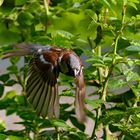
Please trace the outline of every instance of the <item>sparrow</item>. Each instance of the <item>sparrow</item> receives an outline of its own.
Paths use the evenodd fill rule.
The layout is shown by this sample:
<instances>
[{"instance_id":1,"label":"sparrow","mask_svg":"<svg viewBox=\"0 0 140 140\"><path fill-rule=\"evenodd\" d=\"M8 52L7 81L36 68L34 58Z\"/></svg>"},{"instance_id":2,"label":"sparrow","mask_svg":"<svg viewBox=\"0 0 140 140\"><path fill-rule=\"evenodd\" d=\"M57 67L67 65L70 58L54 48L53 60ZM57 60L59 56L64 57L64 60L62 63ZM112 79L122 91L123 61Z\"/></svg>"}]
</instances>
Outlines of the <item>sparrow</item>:
<instances>
[{"instance_id":1,"label":"sparrow","mask_svg":"<svg viewBox=\"0 0 140 140\"><path fill-rule=\"evenodd\" d=\"M76 86L75 105L75 110L76 116L79 122L83 123L86 119L85 110L85 106L84 102L85 98L85 85L83 73L83 64L80 58L76 54L76 53L68 49L47 45L45 46L37 44L31 44L21 43L14 46L16 49L11 51L5 52L3 56L3 59L15 56L22 56L31 55L32 57L31 61L29 63L28 78L26 86L26 95L29 102L33 107L37 114L43 117L44 119L47 115L49 119L50 118L59 118L59 105L58 84L57 80L58 82L59 73L62 73L66 75L74 77Z\"/></svg>"}]
</instances>

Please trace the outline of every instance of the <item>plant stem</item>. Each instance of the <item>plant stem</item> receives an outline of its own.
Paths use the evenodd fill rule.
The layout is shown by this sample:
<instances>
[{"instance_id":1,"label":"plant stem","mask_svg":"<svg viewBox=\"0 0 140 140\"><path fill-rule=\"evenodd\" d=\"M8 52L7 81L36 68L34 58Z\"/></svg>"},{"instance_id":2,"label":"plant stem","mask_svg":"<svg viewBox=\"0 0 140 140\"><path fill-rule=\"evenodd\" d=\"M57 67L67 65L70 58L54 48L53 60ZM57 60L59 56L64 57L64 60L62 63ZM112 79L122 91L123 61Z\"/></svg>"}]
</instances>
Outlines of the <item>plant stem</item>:
<instances>
[{"instance_id":1,"label":"plant stem","mask_svg":"<svg viewBox=\"0 0 140 140\"><path fill-rule=\"evenodd\" d=\"M49 7L48 0L44 0L44 6L46 11L46 15L48 15L49 9Z\"/></svg>"},{"instance_id":2,"label":"plant stem","mask_svg":"<svg viewBox=\"0 0 140 140\"><path fill-rule=\"evenodd\" d=\"M99 108L97 109L96 110L96 115L94 127L90 140L94 140L95 138L95 134L96 130L99 117L99 115L101 111L101 109Z\"/></svg>"},{"instance_id":3,"label":"plant stem","mask_svg":"<svg viewBox=\"0 0 140 140\"><path fill-rule=\"evenodd\" d=\"M127 6L126 7L126 2L127 1L123 0L122 11L122 25L124 23L126 10Z\"/></svg>"},{"instance_id":4,"label":"plant stem","mask_svg":"<svg viewBox=\"0 0 140 140\"><path fill-rule=\"evenodd\" d=\"M99 81L101 84L102 82L102 68L99 67L98 69ZM101 54L101 46L99 44L97 47L97 54L100 58Z\"/></svg>"},{"instance_id":5,"label":"plant stem","mask_svg":"<svg viewBox=\"0 0 140 140\"><path fill-rule=\"evenodd\" d=\"M100 95L100 99L103 99L101 100L106 101L107 91L107 90L109 79L112 73L114 66L116 62L116 58L117 52L118 41L122 32L122 31L124 28L123 24L124 22L124 18L126 10L126 7L124 3L123 2L122 18L122 26L120 30L117 34L115 39L114 52L113 51L114 56L112 60L112 64L110 68L103 84L103 86L102 91ZM94 139L96 127L97 127L97 123L100 115L101 117L102 113L102 105L100 108L99 107L97 111L96 109L96 115L95 124L92 134L91 139ZM102 75L102 68L98 68L98 72L100 84L101 83L103 82ZM108 124L104 129L104 136L107 138L109 134ZM100 58L101 55L101 47L99 44L97 47L97 53Z\"/></svg>"},{"instance_id":6,"label":"plant stem","mask_svg":"<svg viewBox=\"0 0 140 140\"><path fill-rule=\"evenodd\" d=\"M59 128L57 127L55 127L55 128L57 135L57 140L60 140Z\"/></svg>"},{"instance_id":7,"label":"plant stem","mask_svg":"<svg viewBox=\"0 0 140 140\"><path fill-rule=\"evenodd\" d=\"M114 52L114 56L112 60L112 64L109 71L104 83L102 94L101 100L102 99L104 101L106 101L107 88L109 79L111 74L112 74L113 68L115 66L116 60L117 50L118 42L124 28L124 24L123 26L124 22L125 14L126 10L126 6L124 0L123 0L122 13L122 26L119 32L117 32L116 39L115 38ZM108 140L109 139L110 131L108 127L108 125L106 125L104 129L104 135L106 140Z\"/></svg>"},{"instance_id":8,"label":"plant stem","mask_svg":"<svg viewBox=\"0 0 140 140\"><path fill-rule=\"evenodd\" d=\"M100 117L101 115L101 107L99 107L96 111L96 117L94 126L92 134L90 140L94 140L95 138L96 129L98 126L99 115ZM99 77L99 82L102 83L102 68L98 67L100 68L97 69ZM97 47L97 54L100 58L101 54L101 46L99 45L97 45L96 49Z\"/></svg>"},{"instance_id":9,"label":"plant stem","mask_svg":"<svg viewBox=\"0 0 140 140\"><path fill-rule=\"evenodd\" d=\"M115 59L114 59L117 53L117 49L118 41L120 37L120 36L119 32L115 40L114 52L113 63L114 64L115 63Z\"/></svg>"},{"instance_id":10,"label":"plant stem","mask_svg":"<svg viewBox=\"0 0 140 140\"><path fill-rule=\"evenodd\" d=\"M48 21L49 6L49 0L44 0L44 5L46 13L46 15L45 19L46 23L44 25L44 30L47 34L48 25L47 23Z\"/></svg>"}]
</instances>

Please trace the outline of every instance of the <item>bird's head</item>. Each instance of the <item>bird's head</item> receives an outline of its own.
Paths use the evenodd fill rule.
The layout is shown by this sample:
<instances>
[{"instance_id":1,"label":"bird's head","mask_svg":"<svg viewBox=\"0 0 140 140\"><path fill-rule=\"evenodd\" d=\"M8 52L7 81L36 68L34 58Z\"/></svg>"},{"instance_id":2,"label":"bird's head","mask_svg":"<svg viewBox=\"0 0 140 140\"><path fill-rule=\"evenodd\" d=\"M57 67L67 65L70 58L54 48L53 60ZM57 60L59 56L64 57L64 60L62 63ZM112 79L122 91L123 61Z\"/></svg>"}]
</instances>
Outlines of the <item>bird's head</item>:
<instances>
[{"instance_id":1,"label":"bird's head","mask_svg":"<svg viewBox=\"0 0 140 140\"><path fill-rule=\"evenodd\" d=\"M72 76L76 77L80 75L80 73L83 68L83 66L79 57L73 54L70 54L68 62L69 72L70 72Z\"/></svg>"},{"instance_id":2,"label":"bird's head","mask_svg":"<svg viewBox=\"0 0 140 140\"><path fill-rule=\"evenodd\" d=\"M64 53L66 54L62 54L64 55L59 59L60 69L61 72L67 75L76 77L79 76L81 71L82 71L83 67L83 65L79 57L74 53Z\"/></svg>"},{"instance_id":3,"label":"bird's head","mask_svg":"<svg viewBox=\"0 0 140 140\"><path fill-rule=\"evenodd\" d=\"M80 123L84 123L82 122L86 121L85 106L84 102L85 96L85 92L86 92L85 88L85 84L83 74L83 65L81 60L74 52L67 54L66 54L62 57L65 57L61 60L65 60L61 62L63 62L63 70L67 70L65 72L66 75L69 75L75 77L76 90L75 101L75 106L76 106L75 110L77 118Z\"/></svg>"}]
</instances>

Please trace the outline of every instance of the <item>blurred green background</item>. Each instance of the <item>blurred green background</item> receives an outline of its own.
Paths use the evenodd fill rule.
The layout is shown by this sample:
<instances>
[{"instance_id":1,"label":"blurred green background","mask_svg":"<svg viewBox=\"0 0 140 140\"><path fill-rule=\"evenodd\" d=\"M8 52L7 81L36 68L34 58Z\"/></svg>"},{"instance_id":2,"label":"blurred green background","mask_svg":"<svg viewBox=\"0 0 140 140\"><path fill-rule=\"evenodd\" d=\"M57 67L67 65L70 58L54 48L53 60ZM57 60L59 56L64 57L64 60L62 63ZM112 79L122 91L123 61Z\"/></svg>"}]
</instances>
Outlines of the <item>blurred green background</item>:
<instances>
[{"instance_id":1,"label":"blurred green background","mask_svg":"<svg viewBox=\"0 0 140 140\"><path fill-rule=\"evenodd\" d=\"M61 47L71 49L77 53L81 57L85 64L84 75L86 84L88 89L85 102L87 106L87 116L89 123L81 124L77 121L74 115L74 103L61 103L61 114L60 119L56 120L43 119L38 117L27 102L24 95L28 68L29 57L20 58L18 57L14 57L8 60L0 60L1 64L0 69L0 109L5 111L7 116L15 114L21 119L17 123L23 126L22 130L15 129L13 130L7 130L4 122L0 117L0 140L10 139L11 140L64 140L93 140L97 139L112 140L123 140L140 139L140 81L139 74L140 62L139 58L140 50L140 4L139 0L0 0L0 56L2 57L3 53L8 50L14 50L13 45L21 42L32 43L47 45L47 44ZM61 86L67 85L67 88L63 90L59 93L62 98L71 98L75 97L74 92L73 79L61 75L59 82ZM15 91L11 90L7 92L6 88L11 88L16 85L20 86L21 91ZM91 125L89 129L90 133L87 132L87 128L90 123Z\"/></svg>"}]
</instances>

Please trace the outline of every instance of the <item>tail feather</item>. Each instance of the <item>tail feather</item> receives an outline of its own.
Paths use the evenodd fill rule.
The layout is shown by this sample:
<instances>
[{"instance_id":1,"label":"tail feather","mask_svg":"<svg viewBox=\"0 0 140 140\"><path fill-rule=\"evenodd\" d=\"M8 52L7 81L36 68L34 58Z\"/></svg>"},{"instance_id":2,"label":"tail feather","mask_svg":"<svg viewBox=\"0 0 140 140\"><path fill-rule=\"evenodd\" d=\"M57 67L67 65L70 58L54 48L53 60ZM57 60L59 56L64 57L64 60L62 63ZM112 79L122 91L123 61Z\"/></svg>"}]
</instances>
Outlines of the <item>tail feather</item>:
<instances>
[{"instance_id":1,"label":"tail feather","mask_svg":"<svg viewBox=\"0 0 140 140\"><path fill-rule=\"evenodd\" d=\"M83 75L82 70L81 71L80 75L76 77L76 86L77 84L76 91L76 100L75 101L76 107L75 112L76 110L76 115L78 119L79 122L82 123L86 120L85 107L84 101L85 97L85 92L86 88L85 90L85 84Z\"/></svg>"}]
</instances>

